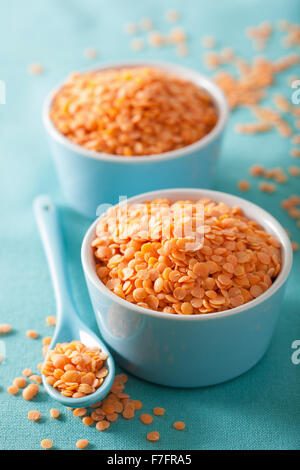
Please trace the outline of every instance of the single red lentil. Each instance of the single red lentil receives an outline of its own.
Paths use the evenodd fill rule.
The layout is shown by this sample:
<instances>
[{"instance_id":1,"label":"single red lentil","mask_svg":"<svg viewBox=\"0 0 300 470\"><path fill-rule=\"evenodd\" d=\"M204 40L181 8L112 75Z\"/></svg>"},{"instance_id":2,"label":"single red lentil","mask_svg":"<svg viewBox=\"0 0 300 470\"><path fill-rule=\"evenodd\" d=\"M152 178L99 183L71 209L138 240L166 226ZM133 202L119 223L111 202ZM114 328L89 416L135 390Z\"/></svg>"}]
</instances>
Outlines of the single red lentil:
<instances>
[{"instance_id":1,"label":"single red lentil","mask_svg":"<svg viewBox=\"0 0 300 470\"><path fill-rule=\"evenodd\" d=\"M54 316L50 316L46 317L46 322L48 326L55 326L56 324L56 317Z\"/></svg>"},{"instance_id":2,"label":"single red lentil","mask_svg":"<svg viewBox=\"0 0 300 470\"><path fill-rule=\"evenodd\" d=\"M89 443L90 442L86 439L81 439L76 442L76 447L79 449L83 449L87 447Z\"/></svg>"},{"instance_id":3,"label":"single red lentil","mask_svg":"<svg viewBox=\"0 0 300 470\"><path fill-rule=\"evenodd\" d=\"M28 66L28 73L32 75L39 75L43 73L44 71L44 69L42 65L37 63L33 63Z\"/></svg>"},{"instance_id":4,"label":"single red lentil","mask_svg":"<svg viewBox=\"0 0 300 470\"><path fill-rule=\"evenodd\" d=\"M0 324L0 334L6 334L10 333L12 329L11 325L7 324Z\"/></svg>"},{"instance_id":5,"label":"single red lentil","mask_svg":"<svg viewBox=\"0 0 300 470\"><path fill-rule=\"evenodd\" d=\"M251 186L249 182L245 180L240 180L238 183L238 188L242 191L247 191L249 190Z\"/></svg>"},{"instance_id":6,"label":"single red lentil","mask_svg":"<svg viewBox=\"0 0 300 470\"><path fill-rule=\"evenodd\" d=\"M290 166L288 170L291 175L294 176L300 176L300 168L295 166Z\"/></svg>"},{"instance_id":7,"label":"single red lentil","mask_svg":"<svg viewBox=\"0 0 300 470\"><path fill-rule=\"evenodd\" d=\"M153 421L153 417L149 414L145 413L140 415L140 419L142 423L147 425L152 423Z\"/></svg>"},{"instance_id":8,"label":"single red lentil","mask_svg":"<svg viewBox=\"0 0 300 470\"><path fill-rule=\"evenodd\" d=\"M150 441L158 441L160 437L160 435L158 431L152 431L147 434L147 439Z\"/></svg>"},{"instance_id":9,"label":"single red lentil","mask_svg":"<svg viewBox=\"0 0 300 470\"><path fill-rule=\"evenodd\" d=\"M16 395L18 393L19 389L16 385L12 385L7 388L7 392L12 395Z\"/></svg>"},{"instance_id":10,"label":"single red lentil","mask_svg":"<svg viewBox=\"0 0 300 470\"><path fill-rule=\"evenodd\" d=\"M186 426L184 422L180 421L177 421L173 423L173 427L177 430L181 430L180 431L185 429Z\"/></svg>"},{"instance_id":11,"label":"single red lentil","mask_svg":"<svg viewBox=\"0 0 300 470\"><path fill-rule=\"evenodd\" d=\"M28 378L31 380L37 383L37 384L41 384L42 382L42 377L36 374L32 375Z\"/></svg>"},{"instance_id":12,"label":"single red lentil","mask_svg":"<svg viewBox=\"0 0 300 470\"><path fill-rule=\"evenodd\" d=\"M45 346L49 346L51 342L52 338L53 337L48 336L50 337L44 337L42 341L43 345Z\"/></svg>"},{"instance_id":13,"label":"single red lentil","mask_svg":"<svg viewBox=\"0 0 300 470\"><path fill-rule=\"evenodd\" d=\"M60 415L60 411L57 409L50 409L50 414L51 418L58 419Z\"/></svg>"},{"instance_id":14,"label":"single red lentil","mask_svg":"<svg viewBox=\"0 0 300 470\"><path fill-rule=\"evenodd\" d=\"M23 390L22 394L23 398L28 401L33 399L36 396L39 391L39 385L35 384L30 384Z\"/></svg>"},{"instance_id":15,"label":"single red lentil","mask_svg":"<svg viewBox=\"0 0 300 470\"><path fill-rule=\"evenodd\" d=\"M25 377L30 377L32 374L32 370L28 368L25 368L22 373Z\"/></svg>"},{"instance_id":16,"label":"single red lentil","mask_svg":"<svg viewBox=\"0 0 300 470\"><path fill-rule=\"evenodd\" d=\"M142 402L139 400L132 400L135 410L140 410L143 406Z\"/></svg>"},{"instance_id":17,"label":"single red lentil","mask_svg":"<svg viewBox=\"0 0 300 470\"><path fill-rule=\"evenodd\" d=\"M31 338L32 339L36 339L38 337L38 333L34 330L28 330L26 333L27 337Z\"/></svg>"},{"instance_id":18,"label":"single red lentil","mask_svg":"<svg viewBox=\"0 0 300 470\"><path fill-rule=\"evenodd\" d=\"M44 449L51 449L53 446L53 442L49 439L43 439L41 442L41 447Z\"/></svg>"},{"instance_id":19,"label":"single red lentil","mask_svg":"<svg viewBox=\"0 0 300 470\"><path fill-rule=\"evenodd\" d=\"M18 377L13 380L13 385L14 385L19 388L24 388L26 386L27 382L27 380L23 377Z\"/></svg>"},{"instance_id":20,"label":"single red lentil","mask_svg":"<svg viewBox=\"0 0 300 470\"><path fill-rule=\"evenodd\" d=\"M77 408L73 410L73 415L78 417L82 417L86 415L87 411L87 409L85 408Z\"/></svg>"},{"instance_id":21,"label":"single red lentil","mask_svg":"<svg viewBox=\"0 0 300 470\"><path fill-rule=\"evenodd\" d=\"M110 423L108 421L102 420L103 421L98 421L96 424L96 429L99 431L104 431L110 427Z\"/></svg>"},{"instance_id":22,"label":"single red lentil","mask_svg":"<svg viewBox=\"0 0 300 470\"><path fill-rule=\"evenodd\" d=\"M300 156L300 149L296 148L292 148L294 149L291 149L290 153L292 157L297 158L299 158Z\"/></svg>"},{"instance_id":23,"label":"single red lentil","mask_svg":"<svg viewBox=\"0 0 300 470\"><path fill-rule=\"evenodd\" d=\"M262 165L258 164L256 164L251 167L249 171L252 176L262 176L264 171L264 167Z\"/></svg>"},{"instance_id":24,"label":"single red lentil","mask_svg":"<svg viewBox=\"0 0 300 470\"><path fill-rule=\"evenodd\" d=\"M38 411L33 410L28 412L28 419L32 421L39 421L41 417L41 413Z\"/></svg>"},{"instance_id":25,"label":"single red lentil","mask_svg":"<svg viewBox=\"0 0 300 470\"><path fill-rule=\"evenodd\" d=\"M298 135L294 135L292 138L292 142L297 145L300 145L300 134L296 134Z\"/></svg>"},{"instance_id":26,"label":"single red lentil","mask_svg":"<svg viewBox=\"0 0 300 470\"><path fill-rule=\"evenodd\" d=\"M165 409L160 407L155 407L153 410L154 415L159 416L163 416L165 413Z\"/></svg>"},{"instance_id":27,"label":"single red lentil","mask_svg":"<svg viewBox=\"0 0 300 470\"><path fill-rule=\"evenodd\" d=\"M252 134L270 131L271 127L270 123L261 121L261 122L250 123L246 124L237 124L235 128L236 132L241 133Z\"/></svg>"},{"instance_id":28,"label":"single red lentil","mask_svg":"<svg viewBox=\"0 0 300 470\"><path fill-rule=\"evenodd\" d=\"M87 416L82 419L83 424L85 424L87 426L91 426L94 422L93 418L91 416Z\"/></svg>"}]
</instances>

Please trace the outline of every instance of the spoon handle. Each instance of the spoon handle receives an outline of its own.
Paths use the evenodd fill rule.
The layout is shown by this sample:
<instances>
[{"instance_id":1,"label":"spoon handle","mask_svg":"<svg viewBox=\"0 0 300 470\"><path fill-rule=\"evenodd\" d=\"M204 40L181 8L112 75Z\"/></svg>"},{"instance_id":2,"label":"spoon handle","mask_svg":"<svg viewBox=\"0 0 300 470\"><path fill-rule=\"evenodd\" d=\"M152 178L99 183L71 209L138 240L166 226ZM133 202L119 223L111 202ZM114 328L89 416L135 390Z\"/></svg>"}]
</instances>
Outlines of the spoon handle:
<instances>
[{"instance_id":1,"label":"spoon handle","mask_svg":"<svg viewBox=\"0 0 300 470\"><path fill-rule=\"evenodd\" d=\"M62 237L59 222L57 210L50 197L46 195L39 195L34 201L34 210L36 219L49 266L51 276L54 289L57 306L58 321L62 320L62 316L66 309L70 312L74 311L73 302L71 297L69 280L64 261L64 250Z\"/></svg>"}]
</instances>

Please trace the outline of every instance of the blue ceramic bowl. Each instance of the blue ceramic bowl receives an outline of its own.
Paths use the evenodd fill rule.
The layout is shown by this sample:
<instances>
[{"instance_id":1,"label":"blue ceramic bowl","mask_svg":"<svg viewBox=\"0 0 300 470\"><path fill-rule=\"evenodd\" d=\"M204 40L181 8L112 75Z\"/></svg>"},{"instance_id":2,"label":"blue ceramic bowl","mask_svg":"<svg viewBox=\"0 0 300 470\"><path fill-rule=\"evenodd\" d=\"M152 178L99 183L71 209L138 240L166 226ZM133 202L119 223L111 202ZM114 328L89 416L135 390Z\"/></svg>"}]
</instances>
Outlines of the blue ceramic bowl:
<instances>
[{"instance_id":1,"label":"blue ceramic bowl","mask_svg":"<svg viewBox=\"0 0 300 470\"><path fill-rule=\"evenodd\" d=\"M95 234L96 220L87 232L82 245L82 264L92 304L101 333L118 363L131 373L143 379L166 386L183 387L196 387L212 385L234 378L250 369L262 358L268 347L279 315L281 302L285 289L285 284L292 265L292 251L291 244L284 228L268 213L259 207L241 198L221 192L198 189L179 189L173 190L157 191L140 195L129 199L129 204L155 199L159 197L168 198L173 201L180 199L199 200L202 196L217 201L222 201L230 206L240 206L248 217L259 222L262 227L280 241L282 246L282 270L270 288L259 297L239 307L216 313L189 316L163 313L144 308L130 303L114 294L100 281L95 272L95 262L90 244Z\"/></svg>"},{"instance_id":2,"label":"blue ceramic bowl","mask_svg":"<svg viewBox=\"0 0 300 470\"><path fill-rule=\"evenodd\" d=\"M226 100L220 88L210 80L197 72L175 65L160 63L133 62L109 65L98 67L97 70L104 69L147 65L162 68L169 72L191 81L203 88L212 96L218 111L219 119L214 129L200 141L178 150L151 156L126 157L105 154L88 150L73 143L57 131L49 116L53 96L61 86L57 87L46 99L43 111L43 120L50 139L50 143L56 167L64 194L70 206L86 216L95 218L98 204L109 203L118 204L120 195L132 196L147 191L169 188L184 187L197 187L210 188L216 160L220 150L221 140L228 115L228 108Z\"/></svg>"}]
</instances>

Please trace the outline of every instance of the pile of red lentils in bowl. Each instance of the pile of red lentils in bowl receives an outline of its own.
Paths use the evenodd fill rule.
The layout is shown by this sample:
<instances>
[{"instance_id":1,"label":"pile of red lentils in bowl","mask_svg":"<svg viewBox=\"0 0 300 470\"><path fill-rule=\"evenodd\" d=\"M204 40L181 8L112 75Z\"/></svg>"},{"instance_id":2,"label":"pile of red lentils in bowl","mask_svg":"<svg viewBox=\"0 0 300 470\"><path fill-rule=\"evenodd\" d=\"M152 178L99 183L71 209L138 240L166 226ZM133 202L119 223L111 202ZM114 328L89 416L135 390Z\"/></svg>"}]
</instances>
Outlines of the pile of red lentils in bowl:
<instances>
[{"instance_id":1,"label":"pile of red lentils in bowl","mask_svg":"<svg viewBox=\"0 0 300 470\"><path fill-rule=\"evenodd\" d=\"M123 299L142 307L171 314L187 315L213 313L240 306L263 294L272 284L281 270L281 259L280 242L264 230L256 221L248 219L239 207L230 207L223 203L204 199L196 201L177 201L173 203L167 199L158 199L151 202L112 207L98 220L95 237L91 244L95 258L97 275L107 288ZM193 229L194 238L183 230L188 226Z\"/></svg>"},{"instance_id":2,"label":"pile of red lentils in bowl","mask_svg":"<svg viewBox=\"0 0 300 470\"><path fill-rule=\"evenodd\" d=\"M214 128L218 119L216 107L211 97L206 91L195 84L168 73L163 69L148 67L132 67L97 71L79 74L73 73L62 88L54 96L50 113L50 118L59 132L76 144L93 151L122 156L141 156L158 154L182 148L200 140Z\"/></svg>"}]
</instances>

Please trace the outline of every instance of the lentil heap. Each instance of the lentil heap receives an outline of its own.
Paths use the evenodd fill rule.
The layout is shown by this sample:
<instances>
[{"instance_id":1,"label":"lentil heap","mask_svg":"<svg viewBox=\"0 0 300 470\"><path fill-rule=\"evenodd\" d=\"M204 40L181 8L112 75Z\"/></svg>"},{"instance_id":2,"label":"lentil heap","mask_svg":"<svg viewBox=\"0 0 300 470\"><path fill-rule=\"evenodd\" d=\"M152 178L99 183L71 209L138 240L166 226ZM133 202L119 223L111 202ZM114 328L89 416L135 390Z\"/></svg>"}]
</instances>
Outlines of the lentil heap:
<instances>
[{"instance_id":1,"label":"lentil heap","mask_svg":"<svg viewBox=\"0 0 300 470\"><path fill-rule=\"evenodd\" d=\"M247 218L239 207L229 207L223 203L217 203L207 199L202 199L196 202L188 201L179 201L172 203L166 199L158 199L152 202L114 207L110 208L98 221L95 237L91 244L95 257L97 274L106 287L125 300L143 307L174 314L199 314L216 312L237 307L257 297L269 288L281 269L280 242L264 231L257 222ZM178 237L178 226L189 221L198 234L205 231L201 238L191 245L191 237ZM201 221L199 217L199 206L203 209Z\"/></svg>"},{"instance_id":2,"label":"lentil heap","mask_svg":"<svg viewBox=\"0 0 300 470\"><path fill-rule=\"evenodd\" d=\"M157 154L178 149L191 144L202 138L213 129L217 121L217 112L210 96L207 92L194 84L155 68L143 67L136 67L77 74L72 74L66 83L54 97L50 116L57 129L73 142L90 150L124 156L140 156Z\"/></svg>"},{"instance_id":3,"label":"lentil heap","mask_svg":"<svg viewBox=\"0 0 300 470\"><path fill-rule=\"evenodd\" d=\"M73 341L70 343L60 343L55 346L54 350L50 352L42 368L42 373L47 377L46 380L48 384L59 390L61 394L67 397L79 398L95 392L102 384L109 371L103 366L108 355L96 347L89 348L79 341Z\"/></svg>"}]
</instances>

